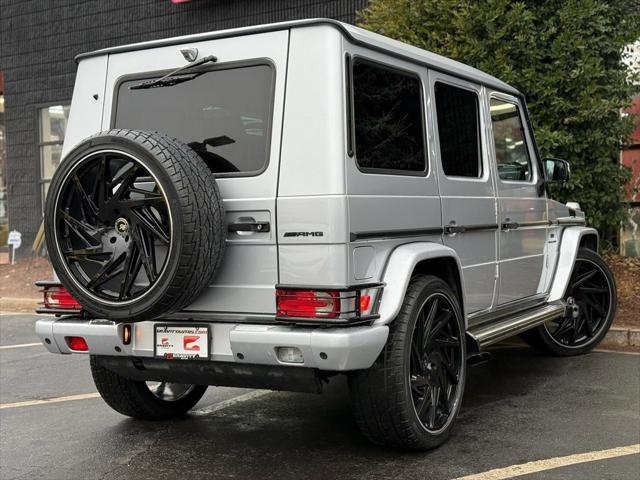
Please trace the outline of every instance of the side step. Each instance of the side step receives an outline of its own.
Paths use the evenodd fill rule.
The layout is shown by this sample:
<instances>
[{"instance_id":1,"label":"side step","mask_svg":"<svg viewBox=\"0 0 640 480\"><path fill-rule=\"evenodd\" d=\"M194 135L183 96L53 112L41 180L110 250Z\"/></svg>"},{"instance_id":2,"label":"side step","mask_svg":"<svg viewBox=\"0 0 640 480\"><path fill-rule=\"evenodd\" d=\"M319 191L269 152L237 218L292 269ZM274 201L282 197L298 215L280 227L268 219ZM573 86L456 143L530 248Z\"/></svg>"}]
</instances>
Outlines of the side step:
<instances>
[{"instance_id":1,"label":"side step","mask_svg":"<svg viewBox=\"0 0 640 480\"><path fill-rule=\"evenodd\" d=\"M472 327L468 330L468 334L472 337L481 349L510 337L514 336L543 323L560 317L564 314L565 306L563 302L554 302L507 317L488 322Z\"/></svg>"}]
</instances>

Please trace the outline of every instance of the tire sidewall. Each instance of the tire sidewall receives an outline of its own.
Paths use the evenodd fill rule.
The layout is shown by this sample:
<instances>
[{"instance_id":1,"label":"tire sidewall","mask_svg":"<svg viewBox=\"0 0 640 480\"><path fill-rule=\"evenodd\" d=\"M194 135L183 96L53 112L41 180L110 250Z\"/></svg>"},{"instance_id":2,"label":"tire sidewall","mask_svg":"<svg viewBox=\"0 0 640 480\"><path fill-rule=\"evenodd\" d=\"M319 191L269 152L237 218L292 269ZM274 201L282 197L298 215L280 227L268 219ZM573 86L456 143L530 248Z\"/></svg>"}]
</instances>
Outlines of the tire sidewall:
<instances>
[{"instance_id":1,"label":"tire sidewall","mask_svg":"<svg viewBox=\"0 0 640 480\"><path fill-rule=\"evenodd\" d=\"M450 287L443 281L435 277L426 277L424 284L406 319L395 319L407 322L406 333L403 337L403 367L402 375L404 379L404 388L406 399L406 410L405 414L411 425L416 435L424 440L428 448L441 444L445 441L454 425L462 404L467 372L466 357L466 347L464 322L459 302ZM419 312L428 300L435 295L445 296L453 309L459 332L462 337L461 346L461 362L460 377L456 393L457 397L456 402L444 427L436 431L430 431L422 423L418 417L413 401L410 383L410 367L411 345L413 334L417 321Z\"/></svg>"}]
</instances>

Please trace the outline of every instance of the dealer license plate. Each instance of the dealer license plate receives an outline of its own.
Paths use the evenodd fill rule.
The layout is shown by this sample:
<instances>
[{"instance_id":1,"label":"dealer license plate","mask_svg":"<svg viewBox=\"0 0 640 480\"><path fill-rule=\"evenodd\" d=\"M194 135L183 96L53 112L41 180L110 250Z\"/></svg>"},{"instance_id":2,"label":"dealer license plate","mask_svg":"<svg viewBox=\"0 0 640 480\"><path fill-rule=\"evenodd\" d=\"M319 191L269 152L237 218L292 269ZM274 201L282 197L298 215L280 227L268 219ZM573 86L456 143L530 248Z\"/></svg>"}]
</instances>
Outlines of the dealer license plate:
<instances>
[{"instance_id":1,"label":"dealer license plate","mask_svg":"<svg viewBox=\"0 0 640 480\"><path fill-rule=\"evenodd\" d=\"M164 359L197 360L209 360L209 355L210 335L208 326L196 325L156 324L155 327L155 349L154 353L155 357Z\"/></svg>"}]
</instances>

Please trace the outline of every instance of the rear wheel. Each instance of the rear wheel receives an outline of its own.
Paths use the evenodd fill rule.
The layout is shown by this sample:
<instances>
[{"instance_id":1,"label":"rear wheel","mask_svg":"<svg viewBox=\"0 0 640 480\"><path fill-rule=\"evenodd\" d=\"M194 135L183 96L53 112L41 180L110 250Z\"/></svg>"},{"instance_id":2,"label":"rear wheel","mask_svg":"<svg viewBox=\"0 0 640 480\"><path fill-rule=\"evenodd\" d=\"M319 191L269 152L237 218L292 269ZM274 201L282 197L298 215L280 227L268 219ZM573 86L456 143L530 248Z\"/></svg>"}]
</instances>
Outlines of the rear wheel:
<instances>
[{"instance_id":1,"label":"rear wheel","mask_svg":"<svg viewBox=\"0 0 640 480\"><path fill-rule=\"evenodd\" d=\"M571 277L565 295L567 306L565 315L561 318L551 321L523 334L522 338L530 345L543 353L562 356L584 354L593 349L606 335L615 316L616 304L616 288L613 276L608 266L598 254L589 249L581 248L578 252Z\"/></svg>"},{"instance_id":2,"label":"rear wheel","mask_svg":"<svg viewBox=\"0 0 640 480\"><path fill-rule=\"evenodd\" d=\"M461 405L466 376L466 352L463 319L457 298L449 286L436 276L420 275L413 278L410 284L400 313L391 325L388 342L382 353L370 369L349 374L349 382L353 411L357 422L364 435L375 443L404 449L421 450L431 449L443 443L449 435Z\"/></svg>"},{"instance_id":3,"label":"rear wheel","mask_svg":"<svg viewBox=\"0 0 640 480\"><path fill-rule=\"evenodd\" d=\"M92 356L90 361L92 375L97 389L104 401L117 412L130 417L147 420L167 419L183 415L196 405L206 391L207 386L166 382L147 382L130 380L100 365L98 357Z\"/></svg>"}]
</instances>

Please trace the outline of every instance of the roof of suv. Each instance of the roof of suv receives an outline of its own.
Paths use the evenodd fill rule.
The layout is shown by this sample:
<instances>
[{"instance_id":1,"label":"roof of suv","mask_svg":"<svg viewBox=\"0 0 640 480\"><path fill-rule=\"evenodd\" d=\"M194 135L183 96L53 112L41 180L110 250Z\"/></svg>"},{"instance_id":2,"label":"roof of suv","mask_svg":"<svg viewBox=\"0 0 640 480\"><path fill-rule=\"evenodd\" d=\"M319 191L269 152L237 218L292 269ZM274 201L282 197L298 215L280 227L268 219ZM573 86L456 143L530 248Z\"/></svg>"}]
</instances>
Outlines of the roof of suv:
<instances>
[{"instance_id":1,"label":"roof of suv","mask_svg":"<svg viewBox=\"0 0 640 480\"><path fill-rule=\"evenodd\" d=\"M397 41L370 31L331 19L306 19L300 20L237 28L169 38L102 49L80 54L75 57L76 61L91 57L140 50L228 37L241 36L308 26L323 24L335 27L352 42L376 50L447 73L509 93L521 95L515 88L500 80L482 71L467 65L428 51Z\"/></svg>"}]
</instances>

